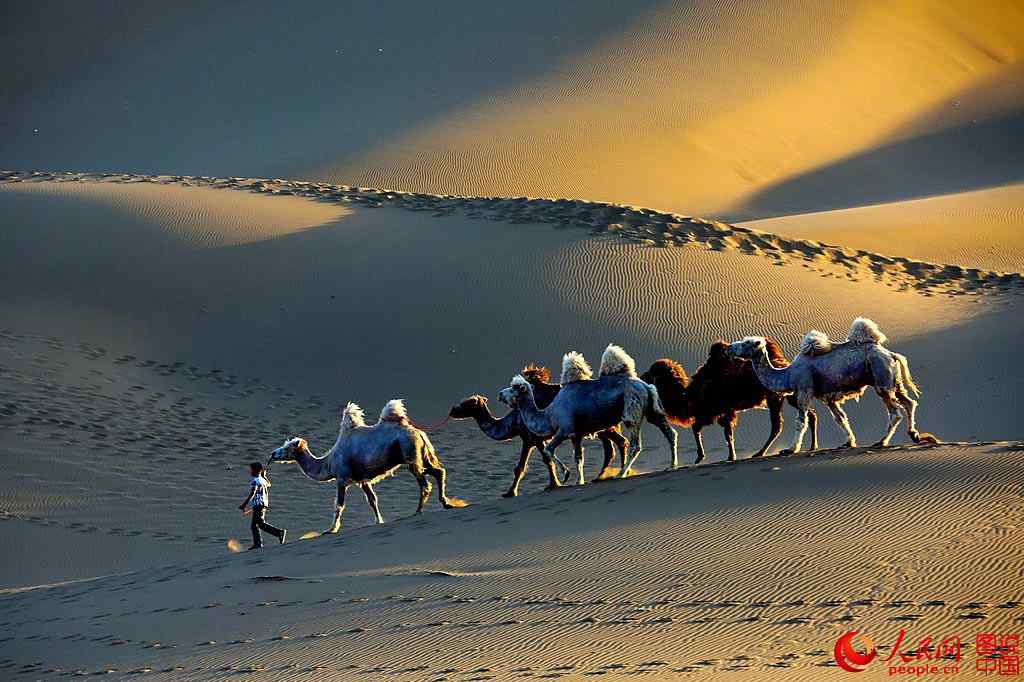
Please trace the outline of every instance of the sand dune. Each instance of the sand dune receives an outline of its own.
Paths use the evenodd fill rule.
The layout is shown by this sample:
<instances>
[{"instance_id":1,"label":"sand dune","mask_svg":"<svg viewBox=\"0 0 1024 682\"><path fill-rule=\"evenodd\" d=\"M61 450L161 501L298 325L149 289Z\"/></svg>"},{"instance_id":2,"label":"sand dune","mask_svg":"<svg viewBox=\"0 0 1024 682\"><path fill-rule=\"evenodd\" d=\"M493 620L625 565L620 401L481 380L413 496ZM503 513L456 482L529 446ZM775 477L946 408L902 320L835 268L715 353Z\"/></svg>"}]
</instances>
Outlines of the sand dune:
<instances>
[{"instance_id":1,"label":"sand dune","mask_svg":"<svg viewBox=\"0 0 1024 682\"><path fill-rule=\"evenodd\" d=\"M1015 272L1024 271L1024 185L1012 185L993 189L834 211L795 215L743 223L749 227L782 235L839 244L852 248L901 255L933 262L956 263L965 266Z\"/></svg>"},{"instance_id":2,"label":"sand dune","mask_svg":"<svg viewBox=\"0 0 1024 682\"><path fill-rule=\"evenodd\" d=\"M835 453L716 466L602 484L404 520L251 555L225 556L81 583L8 594L0 601L0 617L10 635L3 644L3 669L45 679L74 674L145 674L145 679L211 679L228 675L298 679L311 675L341 679L589 679L594 676L713 677L727 671L814 681L831 674L833 644L851 628L868 633L886 657L901 627L907 631L906 652L922 638L959 635L964 642L962 674L973 671L975 633L1016 631L1024 616L1020 592L1020 442ZM885 662L878 660L860 678L887 679Z\"/></svg>"},{"instance_id":3,"label":"sand dune","mask_svg":"<svg viewBox=\"0 0 1024 682\"><path fill-rule=\"evenodd\" d=\"M305 435L316 449L326 449L336 433L338 409L354 399L372 412L393 396L407 398L414 420L435 423L455 401L474 392L492 396L527 361L556 365L562 352L576 347L593 359L609 340L624 344L641 366L667 354L695 370L713 339L771 333L793 353L800 336L814 326L841 337L853 315L869 314L880 322L896 348L909 356L923 394L921 424L949 440L1019 437L1007 368L1015 366L1020 277L935 266L652 211L590 203L440 197L281 181L38 174L6 174L0 192L4 213L5 260L3 314L9 322L0 343L0 383L12 398L0 405L0 449L20 463L0 489L0 504L18 542L106 548L69 567L57 551L34 562L6 562L1 582L12 585L47 583L153 565L183 551L196 558L224 554L228 537L246 541L244 523L233 511L245 463L260 458L289 435ZM486 440L473 425L459 422L431 434L451 475L453 492L474 502L494 498L507 486L518 447ZM324 528L330 515L331 489L308 482L292 467L275 471L276 519L299 534ZM415 502L412 478L398 474L379 491L386 520L410 513ZM881 432L884 413L872 395L850 410L862 440ZM741 454L752 451L765 437L766 415L745 416L738 435ZM166 475L189 491L173 515L159 512L160 482ZM639 470L660 470L668 460L660 440L651 437ZM209 223L220 241L190 241L196 213L223 217ZM360 499L345 516L349 530L371 520ZM711 462L725 456L720 434L712 428L706 438ZM522 489L537 492L546 481L537 461ZM274 216L273 230L251 229L248 215ZM822 443L838 445L841 432L823 419ZM691 438L681 433L682 461L693 461ZM600 465L593 446L588 449L588 477ZM951 365L950 347L967 349Z\"/></svg>"},{"instance_id":4,"label":"sand dune","mask_svg":"<svg viewBox=\"0 0 1024 682\"><path fill-rule=\"evenodd\" d=\"M411 680L450 681L623 678L839 679L831 647L853 628L871 636L884 660L902 628L905 652L925 637L963 639L962 677L974 673L976 633L1017 633L1024 624L1019 346L1024 329L1024 6L1014 0L907 0L897 3L688 0L371 3L68 4L42 0L3 13L0 36L0 167L0 197L0 679L50 679L104 674L133 679ZM581 350L594 364L609 341L625 346L642 368L667 355L694 372L715 339L771 334L791 355L811 327L840 339L858 314L876 319L921 385L919 425L948 444L911 446L901 427L891 449L831 450L846 438L820 408L820 452L748 461L769 431L765 412L742 414L733 465L718 426L703 431L709 463L669 473L664 439L649 432L635 477L542 493L547 477L537 455L516 499L504 500L520 444L492 442L472 422L442 420L452 404L473 393L493 397L526 362L556 366L565 350ZM274 465L271 521L289 529L290 544L247 554L249 526L236 507L248 489L248 464L297 434L322 453L336 438L340 407L354 399L371 414L397 396L425 426L448 473L449 492L471 506L413 516L418 487L404 470L376 486L386 524L374 526L366 502L353 490L340 536L325 536L336 489L308 481L295 466ZM881 436L886 415L873 393L846 408L862 444ZM857 679L889 679L886 662L876 659ZM679 431L681 462L694 462L693 436ZM601 465L597 444L587 444L586 479Z\"/></svg>"},{"instance_id":5,"label":"sand dune","mask_svg":"<svg viewBox=\"0 0 1024 682\"><path fill-rule=\"evenodd\" d=\"M286 196L282 202L255 195L229 197L212 186L192 187L187 183L175 182L177 187L191 187L187 191L167 192L160 185L174 180L165 177L155 184L145 183L127 193L114 184L93 182L35 183L19 183L8 188L23 192L41 192L64 198L107 206L122 214L137 217L140 222L158 227L164 234L191 248L214 248L267 240L338 221L348 212L345 208L337 205L315 204Z\"/></svg>"},{"instance_id":6,"label":"sand dune","mask_svg":"<svg viewBox=\"0 0 1024 682\"><path fill-rule=\"evenodd\" d=\"M989 107L972 107L982 121L1011 114L1011 125L981 131L949 153L948 121L935 120L934 109L975 91L979 85L1013 72L1020 54L1023 16L1013 3L908 3L883 7L873 3L816 3L809 5L765 2L734 8L724 3L692 3L660 8L616 36L566 61L537 82L519 86L387 143L364 157L315 168L313 175L380 186L447 193L576 196L740 219L792 213L813 193L816 210L888 200L875 193L901 187L901 198L959 189L936 159L955 162L957 183L999 184L1019 178L1019 133L1020 93ZM853 156L886 148L904 142L881 163L867 164L843 175L851 199L831 205L829 192L843 191L839 183L769 193L778 184ZM907 146L908 131L913 130L920 143Z\"/></svg>"},{"instance_id":7,"label":"sand dune","mask_svg":"<svg viewBox=\"0 0 1024 682\"><path fill-rule=\"evenodd\" d=\"M123 35L148 38L131 60L117 60L110 46L82 49L76 36L54 43L32 75L12 75L0 157L8 167L291 177L424 192L481 195L574 197L635 204L735 221L877 203L1019 182L1022 96L1020 77L1024 13L1014 0L877 3L759 1L737 5L723 2L639 3L521 3L513 10L454 0L435 8L407 8L396 20L374 8L320 3L304 14L266 2L239 9L165 11L162 26L141 21L136 11L98 21L91 10L61 9L68 24L80 20L92 43L132 46ZM8 29L9 62L25 54L24 43L45 35L45 5ZM217 55L217 68L198 83L192 74L208 70L209 55Z\"/></svg>"}]
</instances>

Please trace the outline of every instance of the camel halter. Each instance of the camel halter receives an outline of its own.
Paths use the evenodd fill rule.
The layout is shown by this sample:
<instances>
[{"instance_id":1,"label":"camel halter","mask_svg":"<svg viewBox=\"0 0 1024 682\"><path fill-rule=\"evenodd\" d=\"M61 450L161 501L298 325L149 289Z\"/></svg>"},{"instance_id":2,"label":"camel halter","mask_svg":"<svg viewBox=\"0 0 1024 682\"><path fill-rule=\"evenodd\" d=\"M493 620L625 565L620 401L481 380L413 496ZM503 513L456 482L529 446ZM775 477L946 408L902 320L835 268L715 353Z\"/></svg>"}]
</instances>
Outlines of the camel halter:
<instances>
[{"instance_id":1,"label":"camel halter","mask_svg":"<svg viewBox=\"0 0 1024 682\"><path fill-rule=\"evenodd\" d=\"M422 431L427 432L436 431L445 426L451 419L450 414L443 419L434 423L422 425L409 418L409 422L412 426Z\"/></svg>"}]
</instances>

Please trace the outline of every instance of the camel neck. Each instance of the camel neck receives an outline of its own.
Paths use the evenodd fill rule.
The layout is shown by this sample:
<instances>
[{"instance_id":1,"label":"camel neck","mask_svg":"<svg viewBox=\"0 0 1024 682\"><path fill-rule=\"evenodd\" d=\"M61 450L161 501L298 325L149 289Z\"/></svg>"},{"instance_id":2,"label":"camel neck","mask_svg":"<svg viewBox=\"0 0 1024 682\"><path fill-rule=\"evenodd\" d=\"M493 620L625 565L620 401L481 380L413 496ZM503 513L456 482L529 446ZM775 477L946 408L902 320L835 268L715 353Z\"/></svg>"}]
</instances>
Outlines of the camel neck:
<instances>
[{"instance_id":1,"label":"camel neck","mask_svg":"<svg viewBox=\"0 0 1024 682\"><path fill-rule=\"evenodd\" d=\"M789 373L788 368L776 368L772 365L766 349L762 349L761 353L755 355L752 360L752 364L756 375L761 383L766 389L777 392L784 392L789 390Z\"/></svg>"},{"instance_id":2,"label":"camel neck","mask_svg":"<svg viewBox=\"0 0 1024 682\"><path fill-rule=\"evenodd\" d=\"M553 435L553 430L546 413L537 407L532 388L530 388L517 401L517 406L525 424L530 431L536 435L543 437L548 437Z\"/></svg>"},{"instance_id":3,"label":"camel neck","mask_svg":"<svg viewBox=\"0 0 1024 682\"><path fill-rule=\"evenodd\" d=\"M305 450L300 450L296 456L296 462L305 475L309 478L316 481L329 481L335 477L330 471L329 464L329 456L317 457L310 452Z\"/></svg>"},{"instance_id":4,"label":"camel neck","mask_svg":"<svg viewBox=\"0 0 1024 682\"><path fill-rule=\"evenodd\" d=\"M510 412L500 419L496 419L485 404L481 409L475 412L473 416L476 422L483 433L494 440L505 440L510 438L515 435L515 412Z\"/></svg>"}]
</instances>

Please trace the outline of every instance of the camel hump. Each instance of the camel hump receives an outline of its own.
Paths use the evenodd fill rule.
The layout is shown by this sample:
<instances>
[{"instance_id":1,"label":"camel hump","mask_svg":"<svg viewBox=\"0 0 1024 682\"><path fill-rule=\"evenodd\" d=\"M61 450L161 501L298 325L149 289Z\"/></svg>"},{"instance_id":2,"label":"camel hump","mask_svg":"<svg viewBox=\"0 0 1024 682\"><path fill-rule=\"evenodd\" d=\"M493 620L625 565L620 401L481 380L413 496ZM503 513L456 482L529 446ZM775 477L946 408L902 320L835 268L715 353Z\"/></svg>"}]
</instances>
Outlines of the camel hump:
<instances>
[{"instance_id":1,"label":"camel hump","mask_svg":"<svg viewBox=\"0 0 1024 682\"><path fill-rule=\"evenodd\" d=\"M592 371L582 354L575 351L570 351L563 356L562 371L560 381L562 386L579 381L588 380L592 378Z\"/></svg>"},{"instance_id":2,"label":"camel hump","mask_svg":"<svg viewBox=\"0 0 1024 682\"><path fill-rule=\"evenodd\" d=\"M801 342L800 349L800 353L809 356L815 356L825 354L832 350L832 343L826 334L817 330L811 330L806 334Z\"/></svg>"},{"instance_id":3,"label":"camel hump","mask_svg":"<svg viewBox=\"0 0 1024 682\"><path fill-rule=\"evenodd\" d=\"M408 419L406 408L402 399L394 399L387 402L381 412L379 421L384 422L406 422Z\"/></svg>"},{"instance_id":4,"label":"camel hump","mask_svg":"<svg viewBox=\"0 0 1024 682\"><path fill-rule=\"evenodd\" d=\"M852 322L848 336L849 340L856 343L869 344L876 344L880 345L886 343L887 337L881 331L876 323L868 318L858 317Z\"/></svg>"},{"instance_id":5,"label":"camel hump","mask_svg":"<svg viewBox=\"0 0 1024 682\"><path fill-rule=\"evenodd\" d=\"M365 426L364 410L359 405L353 402L348 402L342 412L340 428L341 434L353 428Z\"/></svg>"},{"instance_id":6,"label":"camel hump","mask_svg":"<svg viewBox=\"0 0 1024 682\"><path fill-rule=\"evenodd\" d=\"M635 363L634 359L619 346L613 344L609 344L602 355L599 371L599 376L611 376L615 375L636 378L637 376Z\"/></svg>"}]
</instances>

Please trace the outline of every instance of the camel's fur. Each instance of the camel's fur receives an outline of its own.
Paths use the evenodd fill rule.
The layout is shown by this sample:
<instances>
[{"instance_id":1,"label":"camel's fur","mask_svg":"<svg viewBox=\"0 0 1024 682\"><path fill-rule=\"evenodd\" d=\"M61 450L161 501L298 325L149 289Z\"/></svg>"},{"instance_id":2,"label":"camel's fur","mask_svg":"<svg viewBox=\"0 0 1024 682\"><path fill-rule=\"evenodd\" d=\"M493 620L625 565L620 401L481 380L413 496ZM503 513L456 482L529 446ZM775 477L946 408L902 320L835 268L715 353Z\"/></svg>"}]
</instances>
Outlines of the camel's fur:
<instances>
[{"instance_id":1,"label":"camel's fur","mask_svg":"<svg viewBox=\"0 0 1024 682\"><path fill-rule=\"evenodd\" d=\"M381 412L379 419L381 422L388 421L401 423L407 421L408 417L406 409L403 400L399 399L394 399L387 402Z\"/></svg>"},{"instance_id":2,"label":"camel's fur","mask_svg":"<svg viewBox=\"0 0 1024 682\"><path fill-rule=\"evenodd\" d=\"M538 407L532 384L520 375L513 377L509 387L500 393L503 401L520 409L528 429L536 435L551 439L543 450L554 458L556 449L564 440L571 439L576 457L578 484L584 484L582 441L587 435L613 427L621 422L629 433L627 449L632 446L634 450L631 458L627 457L619 475L625 478L642 448L640 429L644 417L660 428L669 442L673 469L677 466L676 436L669 423L655 387L636 378L621 374L600 376L596 379L580 379L570 382L564 382L561 390L547 408ZM564 365L581 366L582 356L567 353ZM609 368L616 365L622 368L635 365L631 358L627 361L621 358L615 363L609 363ZM608 355L620 353L628 359L624 351L619 349Z\"/></svg>"},{"instance_id":3,"label":"camel's fur","mask_svg":"<svg viewBox=\"0 0 1024 682\"><path fill-rule=\"evenodd\" d=\"M719 339L710 347L707 360L689 380L683 367L670 359L658 359L640 378L655 385L672 423L692 428L697 451L696 465L706 459L700 430L716 421L723 428L729 452L728 460L733 461L736 457L734 433L740 411L755 408L767 407L770 411L771 431L769 438L754 457L762 456L771 446L783 429L782 403L786 399L783 395L766 390L759 381L750 362L729 355L727 344ZM766 346L775 365L789 365L777 343L769 339ZM816 444L816 422L812 432Z\"/></svg>"},{"instance_id":4,"label":"camel's fur","mask_svg":"<svg viewBox=\"0 0 1024 682\"><path fill-rule=\"evenodd\" d=\"M391 474L404 463L420 485L420 496L417 513L421 512L431 490L428 474L437 481L439 501L446 508L465 506L463 501L446 496L446 473L427 435L410 424L402 400L391 400L382 410L380 420L370 427L365 424L363 410L355 403L348 403L342 413L338 437L333 447L322 457L313 456L305 439L292 437L271 453L267 466L275 462L296 462L309 478L319 481L337 481L337 493L334 520L328 532L337 532L340 527L348 487L354 483L361 487L378 523L383 523L373 485Z\"/></svg>"},{"instance_id":5,"label":"camel's fur","mask_svg":"<svg viewBox=\"0 0 1024 682\"><path fill-rule=\"evenodd\" d=\"M910 395L921 395L913 380L906 357L882 347L884 336L875 323L865 318L857 318L851 326L850 339L841 343L828 342L828 352L816 354L799 353L788 367L776 367L767 353L767 341L762 337L749 337L730 344L730 354L751 360L760 382L769 390L794 395L799 415L799 426L790 452L799 451L806 428L811 401L816 398L827 405L835 420L847 434L846 446L856 446L856 441L847 416L841 405L847 399L860 397L868 386L873 386L885 405L889 416L888 428L876 446L887 446L901 420L900 409L908 419L908 434L914 442L938 442L934 435L918 432L916 424L916 402Z\"/></svg>"},{"instance_id":6,"label":"camel's fur","mask_svg":"<svg viewBox=\"0 0 1024 682\"><path fill-rule=\"evenodd\" d=\"M856 343L873 344L883 345L887 342L887 338L881 331L875 322L867 318L859 317L852 322L848 337L849 341Z\"/></svg>"},{"instance_id":7,"label":"camel's fur","mask_svg":"<svg viewBox=\"0 0 1024 682\"><path fill-rule=\"evenodd\" d=\"M599 372L600 376L614 376L618 375L630 377L637 377L635 362L621 347L610 343L602 355Z\"/></svg>"},{"instance_id":8,"label":"camel's fur","mask_svg":"<svg viewBox=\"0 0 1024 682\"><path fill-rule=\"evenodd\" d=\"M583 355L575 351L570 351L563 356L562 368L560 380L560 385L563 386L573 382L590 380L593 374L591 368L583 356Z\"/></svg>"},{"instance_id":9,"label":"camel's fur","mask_svg":"<svg viewBox=\"0 0 1024 682\"><path fill-rule=\"evenodd\" d=\"M807 355L819 355L824 354L830 351L832 347L832 343L825 333L815 330L810 330L804 337L800 346L800 352ZM774 363L777 366L783 366Z\"/></svg>"}]
</instances>

